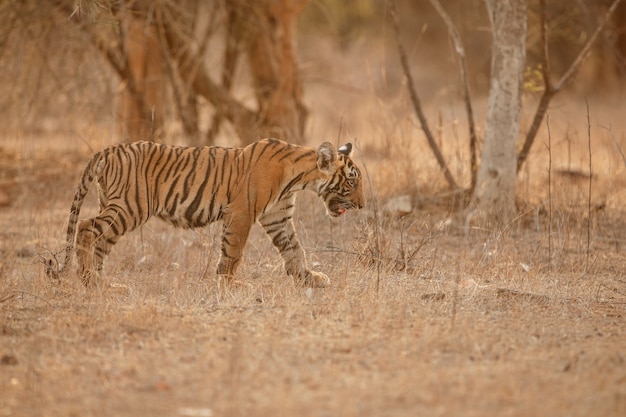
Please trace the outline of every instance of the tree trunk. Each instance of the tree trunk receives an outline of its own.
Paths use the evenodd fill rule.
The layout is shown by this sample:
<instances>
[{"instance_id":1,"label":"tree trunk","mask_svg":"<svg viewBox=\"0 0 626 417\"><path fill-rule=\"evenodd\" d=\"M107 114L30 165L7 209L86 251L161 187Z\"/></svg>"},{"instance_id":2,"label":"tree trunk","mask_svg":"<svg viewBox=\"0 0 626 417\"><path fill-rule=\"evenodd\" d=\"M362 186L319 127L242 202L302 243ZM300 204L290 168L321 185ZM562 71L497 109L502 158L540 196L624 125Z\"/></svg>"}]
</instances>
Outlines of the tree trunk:
<instances>
[{"instance_id":1,"label":"tree trunk","mask_svg":"<svg viewBox=\"0 0 626 417\"><path fill-rule=\"evenodd\" d=\"M295 51L296 23L297 15L305 2L293 0L240 0L227 3L237 18L246 22L241 26L246 28L244 39L254 86L254 92L258 103L259 129L257 138L249 138L250 141L269 136L297 143L303 143L305 122L308 112L302 101L303 90L298 71Z\"/></svg>"},{"instance_id":2,"label":"tree trunk","mask_svg":"<svg viewBox=\"0 0 626 417\"><path fill-rule=\"evenodd\" d=\"M128 73L128 78L122 81L127 85L124 90L118 115L123 129L122 135L125 141L154 140L160 137L163 124L164 77L163 58L160 52L160 47L154 26L149 24L143 19L129 17L125 23L126 27L124 31L124 53L126 58Z\"/></svg>"},{"instance_id":3,"label":"tree trunk","mask_svg":"<svg viewBox=\"0 0 626 417\"><path fill-rule=\"evenodd\" d=\"M482 154L482 159L473 196L474 207L486 217L499 223L505 223L512 219L515 214L515 186L517 159L517 150L525 58L525 44L527 24L526 0L485 0L492 27L493 37L490 88L487 109L487 123Z\"/></svg>"}]
</instances>

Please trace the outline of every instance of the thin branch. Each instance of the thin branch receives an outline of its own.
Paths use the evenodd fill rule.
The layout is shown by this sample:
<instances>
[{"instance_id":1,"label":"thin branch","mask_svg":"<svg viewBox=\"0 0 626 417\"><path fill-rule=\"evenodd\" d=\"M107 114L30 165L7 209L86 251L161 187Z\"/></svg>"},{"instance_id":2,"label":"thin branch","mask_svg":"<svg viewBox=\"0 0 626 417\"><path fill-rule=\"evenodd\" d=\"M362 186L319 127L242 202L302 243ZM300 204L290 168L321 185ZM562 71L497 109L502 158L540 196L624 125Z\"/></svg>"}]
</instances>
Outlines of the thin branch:
<instances>
[{"instance_id":1,"label":"thin branch","mask_svg":"<svg viewBox=\"0 0 626 417\"><path fill-rule=\"evenodd\" d=\"M165 24L163 13L164 4L155 10L154 16L156 31L159 41L159 45L172 90L173 97L176 109L183 126L185 133L192 143L197 144L198 140L198 130L197 111L195 107L195 97L188 84L183 81L179 82L177 69L179 65L176 61L167 45L167 40L165 34Z\"/></svg>"},{"instance_id":2,"label":"thin branch","mask_svg":"<svg viewBox=\"0 0 626 417\"><path fill-rule=\"evenodd\" d=\"M579 54L568 69L555 85L555 89L558 91L562 89L571 79L574 74L578 69L586 57L591 47L610 19L613 13L621 1L622 0L614 0L614 1L609 8L595 31L583 47Z\"/></svg>"},{"instance_id":3,"label":"thin branch","mask_svg":"<svg viewBox=\"0 0 626 417\"><path fill-rule=\"evenodd\" d=\"M227 91L231 91L232 83L239 59L241 46L245 30L241 27L242 23L237 13L237 6L233 6L227 3L226 38L225 42L226 44L223 56L222 77L221 83L223 88ZM213 142L219 131L224 118L222 112L216 111L206 136L209 143Z\"/></svg>"},{"instance_id":4,"label":"thin branch","mask_svg":"<svg viewBox=\"0 0 626 417\"><path fill-rule=\"evenodd\" d=\"M553 96L563 89L572 78L586 57L591 47L610 19L621 0L614 0L596 29L581 50L570 66L561 77L554 85L550 82L548 74L549 62L547 41L547 22L545 0L541 0L541 18L542 22L541 26L543 47L542 56L542 64L544 76L544 83L546 87L538 105L536 113L521 150L518 157L517 168L517 172L519 172L525 161L547 110L549 103Z\"/></svg>"},{"instance_id":5,"label":"thin branch","mask_svg":"<svg viewBox=\"0 0 626 417\"><path fill-rule=\"evenodd\" d=\"M471 184L470 189L474 190L477 180L477 174L478 170L477 163L477 155L476 148L477 138L468 79L467 74L467 68L465 50L459 33L454 23L442 5L439 0L429 0L447 26L448 32L454 43L455 50L459 58L459 65L462 87L462 92L465 105L469 129L470 166L471 174Z\"/></svg>"},{"instance_id":6,"label":"thin branch","mask_svg":"<svg viewBox=\"0 0 626 417\"><path fill-rule=\"evenodd\" d=\"M541 69L544 82L545 90L543 91L549 91L553 90L553 86L551 81L550 70L549 48L548 35L547 10L545 2L547 0L540 0L540 28L542 48L541 50L542 64Z\"/></svg>"},{"instance_id":7,"label":"thin branch","mask_svg":"<svg viewBox=\"0 0 626 417\"><path fill-rule=\"evenodd\" d=\"M175 25L169 23L174 21L166 18L164 28L164 33L170 53L180 63L178 69L180 77L188 82L195 93L203 97L213 105L234 127L238 135L241 139L256 137L259 120L258 114L250 110L234 98L227 89L213 81L203 65L199 55L190 49L176 29Z\"/></svg>"},{"instance_id":8,"label":"thin branch","mask_svg":"<svg viewBox=\"0 0 626 417\"><path fill-rule=\"evenodd\" d=\"M602 40L606 49L607 49L613 54L613 59L612 63L616 66L619 72L622 76L626 76L626 57L622 54L617 46L617 42L612 40L612 34L603 31L602 36ZM585 16L586 29L590 31L594 30L595 24L597 17L593 9L591 9L585 0L577 0L576 3L582 12L582 16Z\"/></svg>"},{"instance_id":9,"label":"thin branch","mask_svg":"<svg viewBox=\"0 0 626 417\"><path fill-rule=\"evenodd\" d=\"M608 131L613 142L617 148L621 156L625 167L626 167L626 157L615 137L613 133L610 123L608 127L600 125L598 126L600 127L607 130Z\"/></svg>"},{"instance_id":10,"label":"thin branch","mask_svg":"<svg viewBox=\"0 0 626 417\"><path fill-rule=\"evenodd\" d=\"M589 263L590 250L591 232L591 204L592 182L593 175L592 166L592 160L591 137L591 129L589 109L589 105L587 100L585 100L586 106L587 124L588 146L589 170L589 179L588 198L588 202L587 237L586 260L586 271L588 271Z\"/></svg>"},{"instance_id":11,"label":"thin branch","mask_svg":"<svg viewBox=\"0 0 626 417\"><path fill-rule=\"evenodd\" d=\"M394 28L401 64L407 80L410 97L417 115L430 147L449 185L455 189L459 188L454 179L436 142L428 126L428 123L422 109L421 104L416 92L413 79L411 75L410 68L407 56L406 51L400 39L400 35L399 24L395 5L395 1L392 0L389 5L389 12Z\"/></svg>"},{"instance_id":12,"label":"thin branch","mask_svg":"<svg viewBox=\"0 0 626 417\"><path fill-rule=\"evenodd\" d=\"M548 202L549 206L548 227L548 263L551 271L553 266L552 263L552 203L552 155L551 138L551 134L549 122L549 113L546 113L546 123L548 139L548 151L549 155L548 172Z\"/></svg>"},{"instance_id":13,"label":"thin branch","mask_svg":"<svg viewBox=\"0 0 626 417\"><path fill-rule=\"evenodd\" d=\"M545 0L540 0L540 25L542 48L541 61L541 66L544 85L544 90L536 111L534 119L528 132L522 148L518 156L517 168L518 173L526 159L545 115L548 109L549 103L556 92L550 78L550 71L549 52L547 31L548 27L547 22L547 16Z\"/></svg>"},{"instance_id":14,"label":"thin branch","mask_svg":"<svg viewBox=\"0 0 626 417\"><path fill-rule=\"evenodd\" d=\"M73 2L72 3L62 0L56 0L52 2L58 11L68 16L69 19L77 25L78 29L86 35L89 41L96 49L102 53L115 72L116 72L128 90L130 95L143 115L149 117L153 117L153 108L147 104L144 95L139 92L137 88L137 83L128 63L128 53L126 41L127 34L126 21L127 16L125 3L120 4L120 9L110 9L109 12L112 16L115 12L123 17L117 18L119 30L116 34L119 38L116 42L112 42L99 34L96 26L81 19L80 12L80 8L77 9Z\"/></svg>"}]
</instances>

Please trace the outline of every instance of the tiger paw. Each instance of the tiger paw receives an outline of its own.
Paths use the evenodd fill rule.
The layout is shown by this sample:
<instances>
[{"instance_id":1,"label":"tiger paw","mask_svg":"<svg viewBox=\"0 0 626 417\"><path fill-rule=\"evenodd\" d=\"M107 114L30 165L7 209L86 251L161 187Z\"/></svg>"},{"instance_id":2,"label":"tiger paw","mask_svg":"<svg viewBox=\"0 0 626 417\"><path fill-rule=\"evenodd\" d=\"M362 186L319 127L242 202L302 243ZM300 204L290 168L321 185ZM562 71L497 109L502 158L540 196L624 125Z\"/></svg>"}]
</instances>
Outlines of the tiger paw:
<instances>
[{"instance_id":1,"label":"tiger paw","mask_svg":"<svg viewBox=\"0 0 626 417\"><path fill-rule=\"evenodd\" d=\"M324 288L329 286L331 281L329 277L323 273L319 272L311 271L307 271L309 272L306 277L303 284L307 287L318 288Z\"/></svg>"},{"instance_id":2,"label":"tiger paw","mask_svg":"<svg viewBox=\"0 0 626 417\"><path fill-rule=\"evenodd\" d=\"M101 286L105 285L106 278L102 270L85 270L80 273L81 282L84 286L88 288L104 288Z\"/></svg>"},{"instance_id":3,"label":"tiger paw","mask_svg":"<svg viewBox=\"0 0 626 417\"><path fill-rule=\"evenodd\" d=\"M218 275L217 280L217 285L218 289L223 290L251 290L255 288L249 283L242 281L234 279L225 275Z\"/></svg>"}]
</instances>

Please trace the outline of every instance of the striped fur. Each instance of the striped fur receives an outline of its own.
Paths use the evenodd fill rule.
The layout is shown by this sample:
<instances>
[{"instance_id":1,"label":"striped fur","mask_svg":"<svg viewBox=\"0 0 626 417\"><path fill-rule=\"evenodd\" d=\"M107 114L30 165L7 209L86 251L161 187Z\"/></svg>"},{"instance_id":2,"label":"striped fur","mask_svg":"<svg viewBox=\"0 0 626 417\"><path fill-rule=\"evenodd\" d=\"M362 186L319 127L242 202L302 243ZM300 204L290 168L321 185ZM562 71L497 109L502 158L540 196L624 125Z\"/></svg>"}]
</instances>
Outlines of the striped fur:
<instances>
[{"instance_id":1,"label":"striped fur","mask_svg":"<svg viewBox=\"0 0 626 417\"><path fill-rule=\"evenodd\" d=\"M220 259L216 274L231 279L235 274L252 225L256 222L261 224L283 257L287 274L303 285L321 287L331 283L326 275L308 269L305 254L295 233L292 219L297 191L312 190L324 200L329 216L337 217L349 209L361 208L365 205L360 172L350 158L351 144L346 144L337 151L328 141L316 149L289 144L275 139L265 139L242 148L204 147L199 148L171 146L149 142L115 145L96 153L88 163L82 175L71 207L64 260L60 268L54 268L51 260L47 267L49 275L56 277L67 269L76 243L79 275L86 285L92 275L102 272L103 260L120 237L142 225L150 218L155 216L178 227L187 228L202 227L214 221L223 221L224 226ZM78 222L82 203L94 179L99 189L99 215Z\"/></svg>"}]
</instances>

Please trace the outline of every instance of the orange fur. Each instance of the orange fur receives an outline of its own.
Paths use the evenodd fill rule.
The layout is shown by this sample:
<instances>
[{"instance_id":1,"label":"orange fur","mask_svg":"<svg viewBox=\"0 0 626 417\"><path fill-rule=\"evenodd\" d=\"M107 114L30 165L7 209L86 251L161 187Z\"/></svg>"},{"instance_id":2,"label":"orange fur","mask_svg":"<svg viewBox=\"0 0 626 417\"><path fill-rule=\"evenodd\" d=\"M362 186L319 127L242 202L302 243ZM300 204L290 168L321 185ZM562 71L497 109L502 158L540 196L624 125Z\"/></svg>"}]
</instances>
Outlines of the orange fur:
<instances>
[{"instance_id":1,"label":"orange fur","mask_svg":"<svg viewBox=\"0 0 626 417\"><path fill-rule=\"evenodd\" d=\"M308 270L305 254L296 236L292 220L297 191L312 190L324 200L329 216L339 216L349 209L361 208L365 205L360 172L350 158L351 144L346 144L337 151L328 141L316 149L289 144L275 139L264 139L243 148L203 147L199 148L170 146L149 142L114 145L95 154L84 170L70 212L64 263L56 272L49 261L48 273L56 276L65 270L70 262L75 241L80 276L86 285L91 275L102 270L104 259L118 239L155 216L178 227L189 228L201 227L215 221L223 221L224 227L220 260L217 269L217 274L231 279L235 274L252 225L259 221L282 255L287 273L298 282L308 286L324 287L331 282L325 274ZM98 216L78 222L82 202L95 179L99 190L100 209Z\"/></svg>"}]
</instances>

